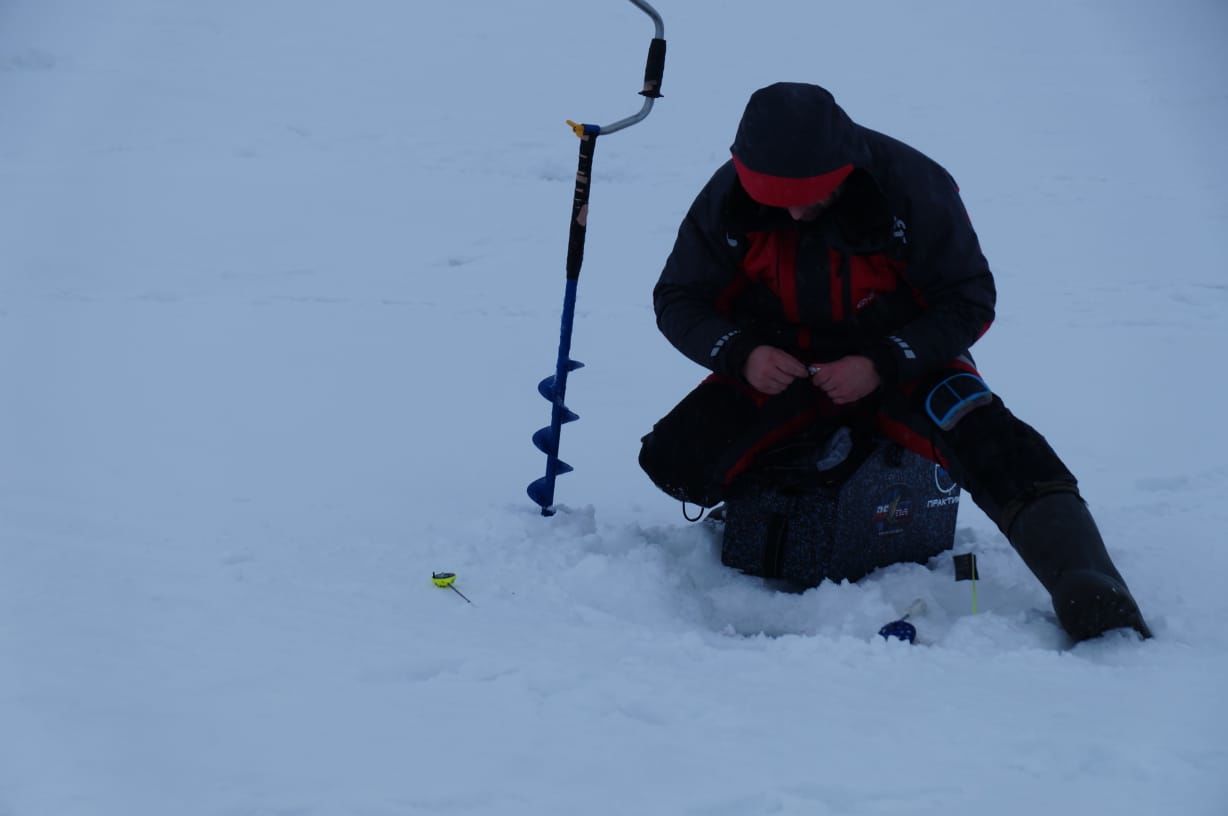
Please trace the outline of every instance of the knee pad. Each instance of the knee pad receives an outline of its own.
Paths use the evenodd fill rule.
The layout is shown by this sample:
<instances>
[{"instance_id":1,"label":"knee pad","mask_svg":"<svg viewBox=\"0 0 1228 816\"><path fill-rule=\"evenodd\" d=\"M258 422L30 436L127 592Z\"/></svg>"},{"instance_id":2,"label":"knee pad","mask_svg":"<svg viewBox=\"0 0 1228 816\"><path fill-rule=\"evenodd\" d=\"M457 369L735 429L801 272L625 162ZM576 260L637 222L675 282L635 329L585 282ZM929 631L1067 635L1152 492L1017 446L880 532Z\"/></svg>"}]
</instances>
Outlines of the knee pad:
<instances>
[{"instance_id":1,"label":"knee pad","mask_svg":"<svg viewBox=\"0 0 1228 816\"><path fill-rule=\"evenodd\" d=\"M950 431L956 427L962 419L975 409L992 403L994 395L982 378L974 373L960 372L949 375L938 382L925 397L924 406L927 415L942 431Z\"/></svg>"}]
</instances>

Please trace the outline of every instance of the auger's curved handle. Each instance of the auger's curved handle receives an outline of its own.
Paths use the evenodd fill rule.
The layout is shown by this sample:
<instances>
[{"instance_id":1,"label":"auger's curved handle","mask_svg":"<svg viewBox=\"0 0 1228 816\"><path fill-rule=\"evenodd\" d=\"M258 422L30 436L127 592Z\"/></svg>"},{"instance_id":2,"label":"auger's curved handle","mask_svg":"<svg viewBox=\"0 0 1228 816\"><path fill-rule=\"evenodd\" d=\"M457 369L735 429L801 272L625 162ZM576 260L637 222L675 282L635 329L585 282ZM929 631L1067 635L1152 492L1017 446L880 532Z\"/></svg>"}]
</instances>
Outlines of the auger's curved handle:
<instances>
[{"instance_id":1,"label":"auger's curved handle","mask_svg":"<svg viewBox=\"0 0 1228 816\"><path fill-rule=\"evenodd\" d=\"M645 99L641 110L634 115L610 124L599 127L599 133L603 135L613 133L642 121L651 111L655 100L662 96L661 92L666 52L666 41L664 37L664 26L660 14L648 3L643 0L629 0L652 18L655 27L654 38L651 42L645 68L644 85L640 93Z\"/></svg>"}]
</instances>

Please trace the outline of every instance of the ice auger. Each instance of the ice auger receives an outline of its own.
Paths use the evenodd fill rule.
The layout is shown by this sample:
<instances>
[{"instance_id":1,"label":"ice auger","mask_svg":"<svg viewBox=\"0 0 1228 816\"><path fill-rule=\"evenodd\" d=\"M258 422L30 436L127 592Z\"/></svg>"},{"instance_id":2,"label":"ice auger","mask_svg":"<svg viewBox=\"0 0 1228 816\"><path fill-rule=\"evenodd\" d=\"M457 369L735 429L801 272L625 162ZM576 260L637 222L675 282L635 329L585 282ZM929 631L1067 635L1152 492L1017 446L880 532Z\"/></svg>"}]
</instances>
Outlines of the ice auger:
<instances>
[{"instance_id":1,"label":"ice auger","mask_svg":"<svg viewBox=\"0 0 1228 816\"><path fill-rule=\"evenodd\" d=\"M538 392L552 404L550 425L537 431L532 438L536 447L547 455L545 475L528 485L528 494L541 508L542 516L554 515L554 493L556 477L574 469L558 457L562 425L580 418L564 405L568 373L584 366L581 362L571 359L570 352L578 280L583 258L593 155L598 135L614 133L637 123L647 117L660 94L666 50L663 22L656 10L644 0L629 0L651 17L655 27L655 35L650 45L641 95L645 98L641 110L634 115L605 126L567 122L580 140L578 167L571 218L566 267L566 284L561 321L560 341L555 373L538 384Z\"/></svg>"}]
</instances>

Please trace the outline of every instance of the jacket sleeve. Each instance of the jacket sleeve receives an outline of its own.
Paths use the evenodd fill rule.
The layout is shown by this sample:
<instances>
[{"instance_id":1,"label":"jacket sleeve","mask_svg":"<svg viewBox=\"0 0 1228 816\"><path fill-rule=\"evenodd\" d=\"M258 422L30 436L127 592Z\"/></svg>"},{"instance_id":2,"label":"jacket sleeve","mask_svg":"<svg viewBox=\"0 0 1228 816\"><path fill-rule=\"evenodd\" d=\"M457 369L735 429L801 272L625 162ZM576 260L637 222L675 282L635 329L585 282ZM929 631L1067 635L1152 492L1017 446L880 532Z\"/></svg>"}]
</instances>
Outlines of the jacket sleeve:
<instances>
[{"instance_id":1,"label":"jacket sleeve","mask_svg":"<svg viewBox=\"0 0 1228 816\"><path fill-rule=\"evenodd\" d=\"M907 381L931 372L963 353L987 331L994 318L996 291L993 278L953 179L940 168L934 168L935 178L923 185L908 210L909 224L896 224L904 232L908 261L904 277L920 302L921 315L890 335L874 342L865 352L874 361L880 377L887 382Z\"/></svg>"},{"instance_id":2,"label":"jacket sleeve","mask_svg":"<svg viewBox=\"0 0 1228 816\"><path fill-rule=\"evenodd\" d=\"M745 238L727 235L723 229L721 212L724 196L733 180L733 165L725 165L713 178L696 199L681 226L675 243L653 292L654 306L658 327L672 345L694 362L717 373L741 378L747 355L760 343L721 313L718 303L738 279L740 257L745 251Z\"/></svg>"}]
</instances>

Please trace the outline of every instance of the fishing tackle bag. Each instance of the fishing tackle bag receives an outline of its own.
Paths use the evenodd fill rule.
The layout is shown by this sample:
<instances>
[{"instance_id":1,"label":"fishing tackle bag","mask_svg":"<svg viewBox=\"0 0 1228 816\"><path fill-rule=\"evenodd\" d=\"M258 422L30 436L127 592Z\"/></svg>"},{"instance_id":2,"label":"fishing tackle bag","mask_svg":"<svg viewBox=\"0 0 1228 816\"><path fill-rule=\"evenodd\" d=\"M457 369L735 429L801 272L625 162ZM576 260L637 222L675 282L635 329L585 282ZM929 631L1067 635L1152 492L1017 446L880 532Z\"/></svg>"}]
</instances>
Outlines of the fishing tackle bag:
<instances>
[{"instance_id":1,"label":"fishing tackle bag","mask_svg":"<svg viewBox=\"0 0 1228 816\"><path fill-rule=\"evenodd\" d=\"M922 563L953 546L960 490L943 468L887 440L876 437L855 446L845 438L848 450L840 451L838 434L823 447L793 457L787 466L771 465L745 474L730 488L723 510L722 562L747 574L784 580L807 588L824 581L855 581L881 566L904 562Z\"/></svg>"}]
</instances>

